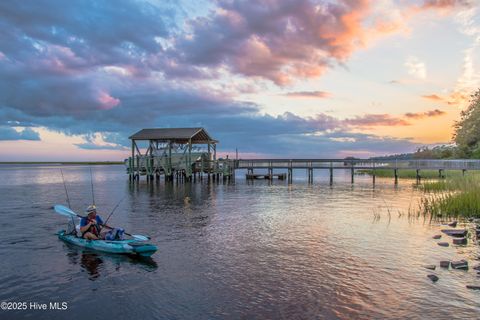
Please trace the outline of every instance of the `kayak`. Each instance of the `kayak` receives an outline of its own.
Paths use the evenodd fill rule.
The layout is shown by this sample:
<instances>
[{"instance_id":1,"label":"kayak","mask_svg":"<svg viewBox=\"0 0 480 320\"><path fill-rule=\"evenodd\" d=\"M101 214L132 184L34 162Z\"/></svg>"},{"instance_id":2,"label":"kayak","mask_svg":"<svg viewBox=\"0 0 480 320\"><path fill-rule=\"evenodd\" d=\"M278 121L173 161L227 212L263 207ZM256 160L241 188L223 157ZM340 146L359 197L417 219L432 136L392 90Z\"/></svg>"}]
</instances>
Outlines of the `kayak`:
<instances>
[{"instance_id":1,"label":"kayak","mask_svg":"<svg viewBox=\"0 0 480 320\"><path fill-rule=\"evenodd\" d=\"M122 240L111 241L103 240L89 240L78 237L74 235L66 235L65 230L61 230L58 234L59 239L71 244L90 249L104 252L120 254L131 254L138 255L144 257L148 257L152 255L157 251L157 247L155 245L142 242L134 239Z\"/></svg>"}]
</instances>

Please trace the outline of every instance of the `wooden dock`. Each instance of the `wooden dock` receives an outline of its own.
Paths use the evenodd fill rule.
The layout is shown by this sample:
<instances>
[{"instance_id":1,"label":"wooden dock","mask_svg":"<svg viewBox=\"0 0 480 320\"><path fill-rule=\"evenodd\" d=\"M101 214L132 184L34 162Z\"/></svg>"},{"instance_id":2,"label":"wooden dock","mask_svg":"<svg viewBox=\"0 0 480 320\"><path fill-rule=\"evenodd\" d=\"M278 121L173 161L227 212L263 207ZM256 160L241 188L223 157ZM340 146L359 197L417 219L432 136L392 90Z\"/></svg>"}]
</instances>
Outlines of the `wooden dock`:
<instances>
[{"instance_id":1,"label":"wooden dock","mask_svg":"<svg viewBox=\"0 0 480 320\"><path fill-rule=\"evenodd\" d=\"M328 169L330 184L334 183L334 171L341 170L350 170L351 183L354 183L356 170L370 170L374 184L376 177L375 170L392 170L395 184L399 182L399 170L414 170L416 178L419 182L422 178L422 170L438 170L438 178L444 178L446 170L460 170L464 175L467 171L480 170L480 160L382 160L360 159L351 160L341 159L254 159L242 160L225 159L205 160L201 158L186 165L181 161L179 166L174 164L175 158L173 154L167 162L163 156L148 155L144 156L137 156L126 161L127 173L141 175L154 175L158 180L161 175L169 176L167 174L175 175L179 180L188 177L192 177L194 181L198 179L203 180L204 175L209 179L218 180L223 178L234 179L236 170L247 170L246 180L260 179L271 180L275 179L286 180L292 184L294 170L302 169L306 171L309 183L313 183L315 171ZM277 172L282 169L285 172Z\"/></svg>"},{"instance_id":2,"label":"wooden dock","mask_svg":"<svg viewBox=\"0 0 480 320\"><path fill-rule=\"evenodd\" d=\"M254 170L267 170L268 174L258 174L258 176L265 176L272 177L274 169L282 169L286 171L285 175L289 183L292 183L294 169L302 169L306 170L309 183L313 182L314 170L328 170L331 184L333 183L334 173L335 170L350 170L351 182L354 183L355 170L370 170L374 184L376 177L375 171L380 169L385 170L392 170L395 183L398 183L398 172L401 170L414 170L417 181L422 179L421 170L438 170L439 179L443 177L445 170L460 170L464 174L469 170L480 170L480 160L472 160L468 159L462 160L429 160L425 159L417 160L401 160L355 159L254 159L242 160L235 160L234 169L247 169L247 176L255 176Z\"/></svg>"}]
</instances>

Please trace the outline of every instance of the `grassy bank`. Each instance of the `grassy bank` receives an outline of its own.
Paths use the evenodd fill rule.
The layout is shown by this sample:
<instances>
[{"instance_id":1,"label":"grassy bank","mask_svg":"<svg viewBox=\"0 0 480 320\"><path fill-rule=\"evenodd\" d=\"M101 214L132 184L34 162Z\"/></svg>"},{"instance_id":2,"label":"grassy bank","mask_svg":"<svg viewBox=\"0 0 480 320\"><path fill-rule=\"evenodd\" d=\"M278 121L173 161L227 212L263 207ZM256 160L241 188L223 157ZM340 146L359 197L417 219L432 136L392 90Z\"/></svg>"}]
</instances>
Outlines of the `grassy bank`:
<instances>
[{"instance_id":1,"label":"grassy bank","mask_svg":"<svg viewBox=\"0 0 480 320\"><path fill-rule=\"evenodd\" d=\"M425 195L420 202L420 213L430 215L433 217L475 217L480 218L480 175L471 175L464 177L460 176L452 177L442 180L426 182L422 184L421 188L425 191Z\"/></svg>"},{"instance_id":2,"label":"grassy bank","mask_svg":"<svg viewBox=\"0 0 480 320\"><path fill-rule=\"evenodd\" d=\"M98 161L94 162L0 162L0 166L2 164L13 164L20 165L25 164L34 165L38 164L47 165L115 165L124 164L124 162L122 161Z\"/></svg>"},{"instance_id":3,"label":"grassy bank","mask_svg":"<svg viewBox=\"0 0 480 320\"><path fill-rule=\"evenodd\" d=\"M421 179L425 179L419 187L424 191L424 195L420 201L419 206L418 214L432 217L434 219L446 219L456 217L473 217L480 218L480 173L473 171L467 171L464 177L461 170L443 171L444 179L439 179L439 174L438 170L420 170ZM416 179L416 170L398 170L398 178ZM374 174L378 177L394 177L394 171L391 169L377 169ZM373 170L358 170L357 174L373 174Z\"/></svg>"}]
</instances>

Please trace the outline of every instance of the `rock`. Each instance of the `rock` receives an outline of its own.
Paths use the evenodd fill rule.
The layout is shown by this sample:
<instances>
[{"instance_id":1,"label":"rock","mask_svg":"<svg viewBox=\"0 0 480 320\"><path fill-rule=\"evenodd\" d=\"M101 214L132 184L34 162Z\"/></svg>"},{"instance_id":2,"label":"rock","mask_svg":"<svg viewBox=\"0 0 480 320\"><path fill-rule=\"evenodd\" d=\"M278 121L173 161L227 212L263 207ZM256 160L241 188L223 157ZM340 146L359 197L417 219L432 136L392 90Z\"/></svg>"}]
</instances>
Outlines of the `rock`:
<instances>
[{"instance_id":1,"label":"rock","mask_svg":"<svg viewBox=\"0 0 480 320\"><path fill-rule=\"evenodd\" d=\"M464 229L444 229L440 231L450 236L455 237L464 237L467 235L468 231Z\"/></svg>"},{"instance_id":2,"label":"rock","mask_svg":"<svg viewBox=\"0 0 480 320\"><path fill-rule=\"evenodd\" d=\"M454 221L450 223L447 225L451 227L456 227L457 225L457 221Z\"/></svg>"},{"instance_id":3,"label":"rock","mask_svg":"<svg viewBox=\"0 0 480 320\"><path fill-rule=\"evenodd\" d=\"M480 228L478 228L477 227L476 232L477 237L480 236Z\"/></svg>"},{"instance_id":4,"label":"rock","mask_svg":"<svg viewBox=\"0 0 480 320\"><path fill-rule=\"evenodd\" d=\"M441 237L441 235L435 235L431 238L436 239L440 239Z\"/></svg>"},{"instance_id":5,"label":"rock","mask_svg":"<svg viewBox=\"0 0 480 320\"><path fill-rule=\"evenodd\" d=\"M437 282L439 279L439 277L433 274L430 274L426 276L433 282Z\"/></svg>"},{"instance_id":6,"label":"rock","mask_svg":"<svg viewBox=\"0 0 480 320\"><path fill-rule=\"evenodd\" d=\"M466 288L474 290L480 290L480 286L474 285L467 285Z\"/></svg>"},{"instance_id":7,"label":"rock","mask_svg":"<svg viewBox=\"0 0 480 320\"><path fill-rule=\"evenodd\" d=\"M468 269L468 262L465 260L461 260L457 261L452 261L451 264L452 268L455 269Z\"/></svg>"},{"instance_id":8,"label":"rock","mask_svg":"<svg viewBox=\"0 0 480 320\"><path fill-rule=\"evenodd\" d=\"M469 222L474 222L474 218L471 217L469 218L468 219Z\"/></svg>"},{"instance_id":9,"label":"rock","mask_svg":"<svg viewBox=\"0 0 480 320\"><path fill-rule=\"evenodd\" d=\"M472 268L475 270L480 270L480 265L477 265Z\"/></svg>"},{"instance_id":10,"label":"rock","mask_svg":"<svg viewBox=\"0 0 480 320\"><path fill-rule=\"evenodd\" d=\"M435 270L436 269L436 265L428 265L424 266L426 269Z\"/></svg>"},{"instance_id":11,"label":"rock","mask_svg":"<svg viewBox=\"0 0 480 320\"><path fill-rule=\"evenodd\" d=\"M464 238L455 238L451 241L453 241L453 244L459 245L466 244L467 242L467 238L463 237Z\"/></svg>"},{"instance_id":12,"label":"rock","mask_svg":"<svg viewBox=\"0 0 480 320\"><path fill-rule=\"evenodd\" d=\"M447 242L439 242L437 243L439 246L448 247L449 245L449 243Z\"/></svg>"},{"instance_id":13,"label":"rock","mask_svg":"<svg viewBox=\"0 0 480 320\"><path fill-rule=\"evenodd\" d=\"M445 268L449 268L450 264L450 261L444 260L442 261L440 261L440 267Z\"/></svg>"}]
</instances>

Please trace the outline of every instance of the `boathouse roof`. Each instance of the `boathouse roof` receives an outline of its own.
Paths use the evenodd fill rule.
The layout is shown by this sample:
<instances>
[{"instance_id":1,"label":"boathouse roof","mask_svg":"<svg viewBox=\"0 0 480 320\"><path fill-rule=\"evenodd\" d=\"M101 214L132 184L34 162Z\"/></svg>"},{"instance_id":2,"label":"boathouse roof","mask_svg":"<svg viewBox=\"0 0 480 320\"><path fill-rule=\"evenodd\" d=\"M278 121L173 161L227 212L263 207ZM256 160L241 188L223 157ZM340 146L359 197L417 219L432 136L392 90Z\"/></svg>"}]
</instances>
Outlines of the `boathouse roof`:
<instances>
[{"instance_id":1,"label":"boathouse roof","mask_svg":"<svg viewBox=\"0 0 480 320\"><path fill-rule=\"evenodd\" d=\"M205 143L218 143L218 141L212 138L204 128L151 128L147 129L142 129L128 138L134 140L145 140L166 141L170 141L178 143L187 143L191 139L192 143L202 144Z\"/></svg>"}]
</instances>

